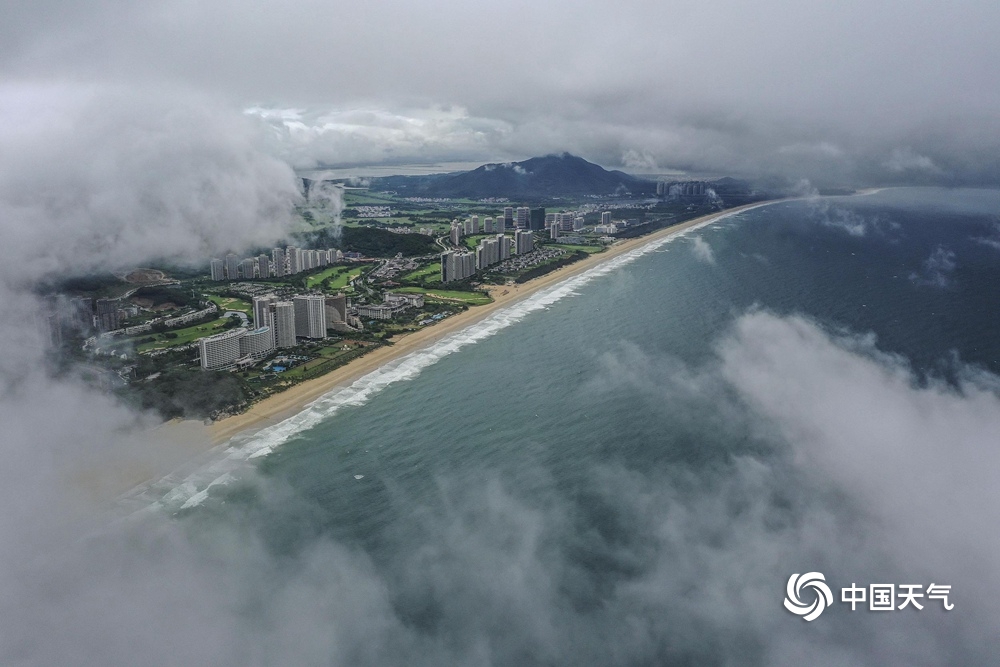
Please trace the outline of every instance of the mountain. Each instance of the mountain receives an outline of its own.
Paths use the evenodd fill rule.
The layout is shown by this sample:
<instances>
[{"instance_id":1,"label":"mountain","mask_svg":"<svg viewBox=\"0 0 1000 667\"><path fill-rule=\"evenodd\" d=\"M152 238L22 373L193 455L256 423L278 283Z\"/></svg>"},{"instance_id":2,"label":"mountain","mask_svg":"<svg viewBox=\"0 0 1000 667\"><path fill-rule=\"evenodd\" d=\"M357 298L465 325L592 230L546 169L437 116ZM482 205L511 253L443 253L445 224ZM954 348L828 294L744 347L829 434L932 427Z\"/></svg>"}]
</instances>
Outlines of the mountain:
<instances>
[{"instance_id":1,"label":"mountain","mask_svg":"<svg viewBox=\"0 0 1000 667\"><path fill-rule=\"evenodd\" d=\"M524 198L575 195L608 195L618 193L647 194L655 191L655 182L640 179L619 171L609 171L580 157L564 154L532 158L521 162L486 164L472 171L446 175L428 182L424 190L428 196L459 198L478 198L495 197Z\"/></svg>"}]
</instances>

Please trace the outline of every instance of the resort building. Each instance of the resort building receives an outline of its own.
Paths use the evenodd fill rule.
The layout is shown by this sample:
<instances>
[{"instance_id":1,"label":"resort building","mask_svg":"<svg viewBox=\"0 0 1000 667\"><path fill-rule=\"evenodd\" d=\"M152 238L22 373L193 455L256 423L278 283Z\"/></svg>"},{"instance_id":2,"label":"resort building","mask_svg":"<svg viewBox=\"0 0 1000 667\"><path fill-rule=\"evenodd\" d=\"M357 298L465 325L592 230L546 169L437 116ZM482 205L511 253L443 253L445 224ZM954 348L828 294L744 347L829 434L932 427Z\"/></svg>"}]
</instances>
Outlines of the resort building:
<instances>
[{"instance_id":1,"label":"resort building","mask_svg":"<svg viewBox=\"0 0 1000 667\"><path fill-rule=\"evenodd\" d=\"M247 330L243 328L237 328L198 340L201 366L202 370L218 370L232 367L240 357L240 339L246 335Z\"/></svg>"},{"instance_id":2,"label":"resort building","mask_svg":"<svg viewBox=\"0 0 1000 667\"><path fill-rule=\"evenodd\" d=\"M269 355L275 348L275 343L273 330L269 327L265 326L246 333L245 335L239 338L239 346L240 356L244 358L248 357L258 361L263 359Z\"/></svg>"}]
</instances>

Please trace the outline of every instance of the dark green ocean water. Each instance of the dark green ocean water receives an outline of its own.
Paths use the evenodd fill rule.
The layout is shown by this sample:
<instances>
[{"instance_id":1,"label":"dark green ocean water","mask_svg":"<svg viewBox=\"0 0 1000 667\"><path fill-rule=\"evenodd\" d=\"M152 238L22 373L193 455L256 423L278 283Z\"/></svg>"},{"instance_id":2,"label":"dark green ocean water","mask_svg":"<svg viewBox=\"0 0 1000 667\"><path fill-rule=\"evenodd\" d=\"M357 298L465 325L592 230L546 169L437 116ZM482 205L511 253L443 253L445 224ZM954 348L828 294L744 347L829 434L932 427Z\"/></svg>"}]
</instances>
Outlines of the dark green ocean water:
<instances>
[{"instance_id":1,"label":"dark green ocean water","mask_svg":"<svg viewBox=\"0 0 1000 667\"><path fill-rule=\"evenodd\" d=\"M784 332L793 318L835 348L907 376L913 391L932 386L961 397L968 376L988 385L1000 365L1000 191L899 189L868 196L779 203L738 214L668 242L478 327L426 355L314 406L308 413L241 444L225 465L193 478L165 502L198 531L239 524L257 535L266 553L291 569L303 568L317 549L335 549L329 565L309 575L328 601L329 624L344 664L802 664L811 656L851 665L877 655L974 663L978 655L970 620L929 611L874 618L838 606L810 625L781 607L787 576L815 568L847 582L924 576L926 564L877 537L882 516L846 484L802 467L786 429L761 412L725 350L756 349L746 338ZM936 572L940 580L966 581L958 570ZM935 488L931 479L913 481L923 494ZM789 335L789 356L799 355L798 338ZM224 482L189 500L212 479ZM839 356L822 373L838 374ZM762 325L741 334L740 322ZM254 604L272 603L264 591Z\"/></svg>"}]
</instances>

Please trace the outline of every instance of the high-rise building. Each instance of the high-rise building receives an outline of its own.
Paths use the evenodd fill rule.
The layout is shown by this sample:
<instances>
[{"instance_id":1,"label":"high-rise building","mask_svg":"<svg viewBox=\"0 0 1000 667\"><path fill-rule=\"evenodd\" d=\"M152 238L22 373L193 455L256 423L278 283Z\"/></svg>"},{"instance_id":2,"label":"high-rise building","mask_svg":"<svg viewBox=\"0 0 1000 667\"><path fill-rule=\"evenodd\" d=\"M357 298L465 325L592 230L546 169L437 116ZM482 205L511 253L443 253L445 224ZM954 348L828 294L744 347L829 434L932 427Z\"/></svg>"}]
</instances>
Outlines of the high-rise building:
<instances>
[{"instance_id":1,"label":"high-rise building","mask_svg":"<svg viewBox=\"0 0 1000 667\"><path fill-rule=\"evenodd\" d=\"M343 261L344 257L342 251L335 249L329 249L330 258L330 262L333 263Z\"/></svg>"},{"instance_id":2,"label":"high-rise building","mask_svg":"<svg viewBox=\"0 0 1000 667\"><path fill-rule=\"evenodd\" d=\"M460 240L462 235L463 229L458 222L453 221L451 225L450 234L450 240L452 245L457 246L460 244Z\"/></svg>"},{"instance_id":3,"label":"high-rise building","mask_svg":"<svg viewBox=\"0 0 1000 667\"><path fill-rule=\"evenodd\" d=\"M510 258L510 245L509 238L503 234L499 234L497 237L499 255L499 259L501 262Z\"/></svg>"},{"instance_id":4,"label":"high-rise building","mask_svg":"<svg viewBox=\"0 0 1000 667\"><path fill-rule=\"evenodd\" d=\"M520 229L515 232L515 250L516 254L521 255L530 252L534 249L534 234L529 230L522 230Z\"/></svg>"},{"instance_id":5,"label":"high-rise building","mask_svg":"<svg viewBox=\"0 0 1000 667\"><path fill-rule=\"evenodd\" d=\"M254 297L252 302L253 314L253 324L257 328L272 326L271 317L271 306L278 301L278 297L273 294L258 297Z\"/></svg>"},{"instance_id":6,"label":"high-rise building","mask_svg":"<svg viewBox=\"0 0 1000 667\"><path fill-rule=\"evenodd\" d=\"M319 259L318 266L323 267L330 265L330 255L328 250L322 249L318 251L318 255Z\"/></svg>"},{"instance_id":7,"label":"high-rise building","mask_svg":"<svg viewBox=\"0 0 1000 667\"><path fill-rule=\"evenodd\" d=\"M515 219L516 227L520 229L529 229L529 221L530 209L527 207L517 207L515 214Z\"/></svg>"},{"instance_id":8,"label":"high-rise building","mask_svg":"<svg viewBox=\"0 0 1000 667\"><path fill-rule=\"evenodd\" d=\"M513 207L504 207L504 214L503 218L504 222L504 227L501 229L508 229L512 227L514 222L514 211Z\"/></svg>"},{"instance_id":9,"label":"high-rise building","mask_svg":"<svg viewBox=\"0 0 1000 667\"><path fill-rule=\"evenodd\" d=\"M325 298L321 295L298 295L293 298L295 313L295 330L296 336L314 339L326 338Z\"/></svg>"},{"instance_id":10,"label":"high-rise building","mask_svg":"<svg viewBox=\"0 0 1000 667\"><path fill-rule=\"evenodd\" d=\"M268 256L266 254L262 254L257 257L257 268L258 278L265 279L270 277L270 264Z\"/></svg>"},{"instance_id":11,"label":"high-rise building","mask_svg":"<svg viewBox=\"0 0 1000 667\"><path fill-rule=\"evenodd\" d=\"M280 248L274 248L272 251L272 256L274 268L274 276L279 277L284 277L286 274L286 262L284 249Z\"/></svg>"},{"instance_id":12,"label":"high-rise building","mask_svg":"<svg viewBox=\"0 0 1000 667\"><path fill-rule=\"evenodd\" d=\"M246 258L241 262L240 271L241 276L245 279L253 279L255 276L256 260L252 258Z\"/></svg>"},{"instance_id":13,"label":"high-rise building","mask_svg":"<svg viewBox=\"0 0 1000 667\"><path fill-rule=\"evenodd\" d=\"M611 224L612 220L611 219L611 211L605 211L601 213L601 224L606 226Z\"/></svg>"},{"instance_id":14,"label":"high-rise building","mask_svg":"<svg viewBox=\"0 0 1000 667\"><path fill-rule=\"evenodd\" d=\"M556 219L557 213L546 213L545 218L545 228L549 228L556 223Z\"/></svg>"},{"instance_id":15,"label":"high-rise building","mask_svg":"<svg viewBox=\"0 0 1000 667\"><path fill-rule=\"evenodd\" d=\"M471 218L472 234L479 234L481 229L480 224L480 220L478 215L472 215Z\"/></svg>"},{"instance_id":16,"label":"high-rise building","mask_svg":"<svg viewBox=\"0 0 1000 667\"><path fill-rule=\"evenodd\" d=\"M494 221L492 217L486 217L484 223L484 233L490 234L494 232Z\"/></svg>"},{"instance_id":17,"label":"high-rise building","mask_svg":"<svg viewBox=\"0 0 1000 667\"><path fill-rule=\"evenodd\" d=\"M89 297L79 297L71 300L70 303L74 324L85 332L91 330L94 326L94 310L93 299Z\"/></svg>"},{"instance_id":18,"label":"high-rise building","mask_svg":"<svg viewBox=\"0 0 1000 667\"><path fill-rule=\"evenodd\" d=\"M274 333L271 327L264 326L248 332L239 339L239 349L241 357L250 357L256 360L261 360L270 354L275 348L275 344Z\"/></svg>"},{"instance_id":19,"label":"high-rise building","mask_svg":"<svg viewBox=\"0 0 1000 667\"><path fill-rule=\"evenodd\" d=\"M216 281L221 281L225 280L225 265L222 259L216 258L212 258L210 262L210 266L211 280Z\"/></svg>"},{"instance_id":20,"label":"high-rise building","mask_svg":"<svg viewBox=\"0 0 1000 667\"><path fill-rule=\"evenodd\" d=\"M301 250L293 246L288 246L286 249L286 253L288 265L288 274L297 274L302 270L301 265Z\"/></svg>"},{"instance_id":21,"label":"high-rise building","mask_svg":"<svg viewBox=\"0 0 1000 667\"><path fill-rule=\"evenodd\" d=\"M569 212L556 214L556 223L559 227L559 231L572 231L575 219L577 217L575 213Z\"/></svg>"},{"instance_id":22,"label":"high-rise building","mask_svg":"<svg viewBox=\"0 0 1000 667\"><path fill-rule=\"evenodd\" d=\"M581 216L577 216L574 220L573 231L579 231L583 229L585 225L585 218Z\"/></svg>"},{"instance_id":23,"label":"high-rise building","mask_svg":"<svg viewBox=\"0 0 1000 667\"><path fill-rule=\"evenodd\" d=\"M533 231L539 231L545 228L546 213L545 208L536 208L530 210L529 217L529 223L528 227Z\"/></svg>"},{"instance_id":24,"label":"high-rise building","mask_svg":"<svg viewBox=\"0 0 1000 667\"><path fill-rule=\"evenodd\" d=\"M549 227L550 235L550 239L557 239L559 236L559 224L554 223Z\"/></svg>"},{"instance_id":25,"label":"high-rise building","mask_svg":"<svg viewBox=\"0 0 1000 667\"><path fill-rule=\"evenodd\" d=\"M296 346L296 331L295 327L296 321L294 303L287 301L280 301L271 305L271 320L273 325L276 347L281 348L287 348Z\"/></svg>"},{"instance_id":26,"label":"high-rise building","mask_svg":"<svg viewBox=\"0 0 1000 667\"><path fill-rule=\"evenodd\" d=\"M476 250L476 263L477 269L482 270L499 261L499 244L496 238L488 238L481 240Z\"/></svg>"},{"instance_id":27,"label":"high-rise building","mask_svg":"<svg viewBox=\"0 0 1000 667\"><path fill-rule=\"evenodd\" d=\"M247 330L240 327L198 340L201 366L203 370L223 369L232 366L240 357L240 339L246 335Z\"/></svg>"},{"instance_id":28,"label":"high-rise building","mask_svg":"<svg viewBox=\"0 0 1000 667\"><path fill-rule=\"evenodd\" d=\"M96 314L98 327L100 331L105 332L115 330L119 328L119 313L120 301L117 299L98 299L96 302Z\"/></svg>"},{"instance_id":29,"label":"high-rise building","mask_svg":"<svg viewBox=\"0 0 1000 667\"><path fill-rule=\"evenodd\" d=\"M226 278L231 281L236 281L239 277L239 265L240 261L237 255L233 253L228 253L225 258L225 264Z\"/></svg>"},{"instance_id":30,"label":"high-rise building","mask_svg":"<svg viewBox=\"0 0 1000 667\"><path fill-rule=\"evenodd\" d=\"M476 268L476 255L471 252L447 251L441 255L442 269L441 277L443 282L450 282L467 278L475 274Z\"/></svg>"}]
</instances>

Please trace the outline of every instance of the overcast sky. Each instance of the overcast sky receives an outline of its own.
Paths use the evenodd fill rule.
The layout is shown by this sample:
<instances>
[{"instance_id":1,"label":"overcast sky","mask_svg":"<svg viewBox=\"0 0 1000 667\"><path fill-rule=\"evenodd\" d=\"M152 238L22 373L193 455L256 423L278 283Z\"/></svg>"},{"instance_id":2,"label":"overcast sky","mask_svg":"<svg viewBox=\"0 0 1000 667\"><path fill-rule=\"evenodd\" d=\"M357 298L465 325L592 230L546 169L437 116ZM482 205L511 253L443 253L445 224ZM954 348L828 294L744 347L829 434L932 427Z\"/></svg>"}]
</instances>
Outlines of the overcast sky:
<instances>
[{"instance_id":1,"label":"overcast sky","mask_svg":"<svg viewBox=\"0 0 1000 667\"><path fill-rule=\"evenodd\" d=\"M706 631L760 640L770 664L850 664L866 653L909 665L918 649L925 664L956 664L949 656L987 652L998 618L995 535L982 527L995 521L998 407L995 389L915 387L903 362L870 354L855 340L831 337L806 320L753 313L739 318L708 369L679 369L670 361L623 353L605 360L607 391L648 384L667 410L689 394L720 401L716 412L748 432L769 429L787 438L818 475L870 502L873 520L893 528L892 538L804 501L801 522L786 525L755 509L734 518L733 503L767 508L775 487L789 493L782 469L746 460L727 493L679 497L667 481L624 473L604 484L609 508L636 519L660 555L648 578L621 589L606 610L578 610L545 581L561 581L564 563L544 549L509 551L506 529L514 525L529 545L571 524L558 503L538 509L497 489L477 487L456 498L457 516L428 516L398 563L379 573L367 557L326 541L291 563L272 560L255 529L256 517L200 535L159 512L113 527L93 499L113 495L131 475L162 476L204 448L204 433L148 429L156 418L129 410L70 371L55 378L47 372L39 333L36 282L59 275L138 266L166 258L203 266L212 254L282 241L298 194L293 168L509 159L567 150L609 167L806 180L818 185L917 182L996 184L1000 178L999 3L804 2L371 2L8 0L0 11L0 393L0 663L5 665L264 664L472 664L483 638L516 619L502 639L514 652L537 648L606 664L597 655L652 656L662 646L699 649ZM789 574L788 558L810 550L851 565L882 557L884 546L892 563L958 564L964 614L950 625L923 624L900 634L862 632L850 647L788 625L771 581ZM440 635L428 636L395 614L392 595L448 600ZM913 503L908 479L955 479L950 496ZM290 502L293 493L262 479L259 494L266 507ZM884 452L862 451L862 431L877 427L886 433ZM833 213L827 223L862 237L866 221ZM922 279L929 290L952 257L930 257ZM849 520L864 540L838 543L830 527ZM740 607L712 604L748 582ZM705 263L715 261L708 235L691 246ZM838 417L858 406L874 415L845 426ZM756 412L752 420L726 405L736 395ZM893 452L915 451L901 477ZM720 649L736 663L744 657L739 643ZM690 581L705 581L704 596L688 596Z\"/></svg>"},{"instance_id":2,"label":"overcast sky","mask_svg":"<svg viewBox=\"0 0 1000 667\"><path fill-rule=\"evenodd\" d=\"M790 0L683 2L386 2L342 3L270 0L252 3L155 0L147 2L47 0L5 8L0 34L0 65L7 97L25 86L123 86L130 90L171 90L171 96L211 95L226 109L250 112L273 126L271 149L298 167L445 160L519 159L566 149L603 164L641 172L678 168L701 172L808 178L816 182L954 181L995 183L1000 172L997 155L1000 120L1000 47L993 30L1000 22L1000 4L989 2L794 2Z\"/></svg>"}]
</instances>

